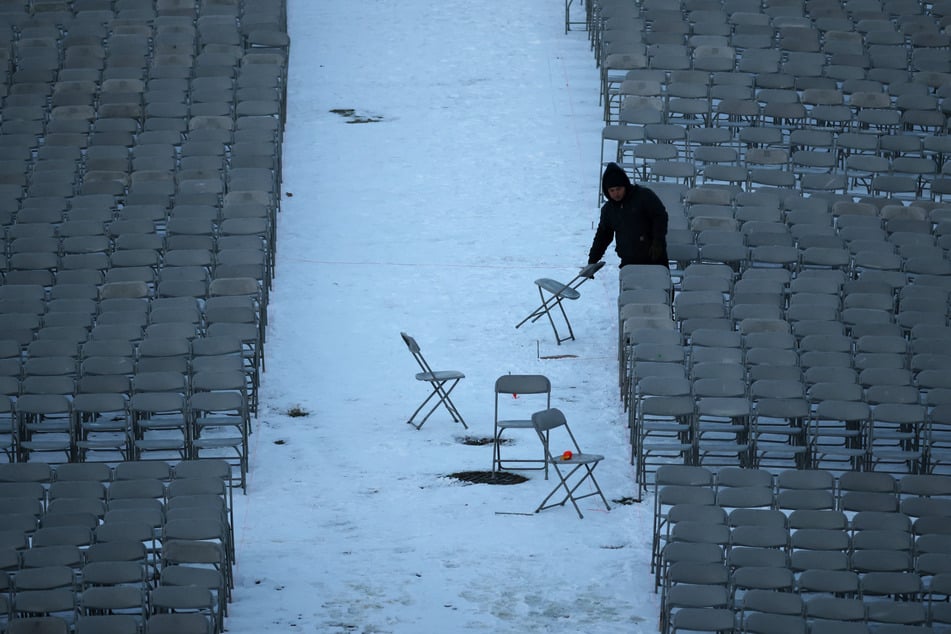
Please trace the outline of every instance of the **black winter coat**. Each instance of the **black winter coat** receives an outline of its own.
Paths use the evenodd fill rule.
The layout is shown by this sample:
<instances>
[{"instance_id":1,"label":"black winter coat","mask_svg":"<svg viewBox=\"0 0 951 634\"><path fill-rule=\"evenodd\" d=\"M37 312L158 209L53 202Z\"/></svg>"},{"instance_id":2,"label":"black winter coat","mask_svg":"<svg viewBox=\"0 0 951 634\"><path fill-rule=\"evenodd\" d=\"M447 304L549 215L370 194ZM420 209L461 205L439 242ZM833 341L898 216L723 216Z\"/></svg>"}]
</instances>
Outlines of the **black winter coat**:
<instances>
[{"instance_id":1,"label":"black winter coat","mask_svg":"<svg viewBox=\"0 0 951 634\"><path fill-rule=\"evenodd\" d=\"M668 224L668 214L661 200L651 189L633 184L629 184L624 198L618 203L609 198L604 204L601 209L599 222L588 257L590 263L600 261L611 241L615 240L615 249L621 260L621 266L632 264L659 264L665 266L669 264L666 246L666 236ZM650 249L652 244L657 245L660 251L659 257L651 258Z\"/></svg>"}]
</instances>

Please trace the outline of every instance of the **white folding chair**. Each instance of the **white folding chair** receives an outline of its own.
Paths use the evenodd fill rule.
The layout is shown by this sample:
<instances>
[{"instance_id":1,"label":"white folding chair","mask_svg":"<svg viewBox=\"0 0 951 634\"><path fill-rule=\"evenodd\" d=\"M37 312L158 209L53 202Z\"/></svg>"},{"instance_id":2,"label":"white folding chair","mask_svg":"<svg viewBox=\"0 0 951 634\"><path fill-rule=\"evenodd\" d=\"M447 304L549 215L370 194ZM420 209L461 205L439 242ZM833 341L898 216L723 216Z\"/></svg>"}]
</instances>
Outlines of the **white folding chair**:
<instances>
[{"instance_id":1,"label":"white folding chair","mask_svg":"<svg viewBox=\"0 0 951 634\"><path fill-rule=\"evenodd\" d=\"M607 511L611 509L595 478L593 471L604 456L596 454L584 453L575 438L562 411L556 408L550 408L532 414L532 423L541 442L548 462L552 467L558 478L559 482L536 508L535 513L556 506L562 506L570 500L580 518L584 518L577 501L588 497L599 496ZM564 443L569 447L556 455L552 453L552 442ZM589 484L582 493L577 492L587 481Z\"/></svg>"},{"instance_id":2,"label":"white folding chair","mask_svg":"<svg viewBox=\"0 0 951 634\"><path fill-rule=\"evenodd\" d=\"M415 375L416 380L430 383L432 391L413 413L407 422L419 430L440 405L444 406L450 414L454 422L461 423L465 429L469 429L462 416L450 398L450 394L459 381L466 376L461 372L453 370L433 370L421 353L420 348L416 340L405 332L401 332L401 337L409 349L422 371ZM438 397L435 403L425 416L417 423L413 421L417 415L434 397Z\"/></svg>"},{"instance_id":3,"label":"white folding chair","mask_svg":"<svg viewBox=\"0 0 951 634\"><path fill-rule=\"evenodd\" d=\"M602 261L590 264L582 268L576 276L566 284L562 283L550 278L539 278L534 282L538 288L541 301L541 305L534 310L524 319L516 325L516 329L529 321L533 323L543 317L547 316L559 345L565 341L575 339L572 329L563 305L563 300L575 300L581 297L577 289L586 281L593 278L596 272L606 264ZM556 308L559 310L563 318L569 334L564 337L560 335L551 311Z\"/></svg>"},{"instance_id":4,"label":"white folding chair","mask_svg":"<svg viewBox=\"0 0 951 634\"><path fill-rule=\"evenodd\" d=\"M538 458L510 458L503 461L501 454L502 434L508 429L533 429L534 425L530 417L530 411L520 417L516 414L516 407L514 403L506 406L500 403L501 396L510 396L513 400L523 395L544 395L546 409L551 407L551 384L549 379L544 375L507 374L499 377L495 383L495 395L492 472L503 470L509 465L514 464L520 465L537 464L542 466L524 466L520 468L544 470L546 479L548 475L547 460L545 454ZM522 409L536 405L538 399L529 399L524 403L518 403Z\"/></svg>"}]
</instances>

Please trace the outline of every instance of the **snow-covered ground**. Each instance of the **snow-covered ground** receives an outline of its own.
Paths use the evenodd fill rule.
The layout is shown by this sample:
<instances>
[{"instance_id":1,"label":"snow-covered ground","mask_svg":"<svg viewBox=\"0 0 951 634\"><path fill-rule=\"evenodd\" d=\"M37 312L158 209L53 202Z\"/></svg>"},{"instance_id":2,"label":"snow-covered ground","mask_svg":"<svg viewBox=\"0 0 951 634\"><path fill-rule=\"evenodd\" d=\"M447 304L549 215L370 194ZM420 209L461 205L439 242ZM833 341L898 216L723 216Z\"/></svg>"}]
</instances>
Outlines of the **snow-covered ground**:
<instances>
[{"instance_id":1,"label":"snow-covered ground","mask_svg":"<svg viewBox=\"0 0 951 634\"><path fill-rule=\"evenodd\" d=\"M564 4L550 0L489 3L395 0L287 0L291 50L282 211L279 218L276 279L271 297L260 415L253 429L248 493L236 501L237 584L226 627L233 634L285 631L426 633L655 632L659 604L649 571L651 503L619 504L635 496L626 421L618 399L616 352L617 261L611 249L606 266L567 307L577 339L558 346L547 322L514 326L539 303L534 278L571 279L585 262L597 216L601 114L597 71L585 31L564 32ZM607 513L594 497L583 501L584 520L569 506L531 513L556 482L527 471L528 482L511 486L464 484L447 474L491 468L491 446L464 442L492 437L495 378L510 373L541 373L552 379L552 404L564 411L583 448L606 456L595 473L613 508ZM431 364L467 374L452 396L469 425L468 431L440 410L418 431L405 422L429 388L413 379L418 370L399 333L414 335ZM507 454L540 451L532 432L512 433ZM527 394L502 405L534 409Z\"/></svg>"}]
</instances>

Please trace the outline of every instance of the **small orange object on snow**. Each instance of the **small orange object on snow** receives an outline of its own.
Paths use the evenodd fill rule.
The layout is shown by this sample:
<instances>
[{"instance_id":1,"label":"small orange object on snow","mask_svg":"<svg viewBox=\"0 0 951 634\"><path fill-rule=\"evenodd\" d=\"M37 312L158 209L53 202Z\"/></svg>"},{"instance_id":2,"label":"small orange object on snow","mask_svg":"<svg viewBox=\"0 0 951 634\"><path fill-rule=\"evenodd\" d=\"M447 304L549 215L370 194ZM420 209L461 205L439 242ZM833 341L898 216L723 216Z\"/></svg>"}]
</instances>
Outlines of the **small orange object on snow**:
<instances>
[{"instance_id":1,"label":"small orange object on snow","mask_svg":"<svg viewBox=\"0 0 951 634\"><path fill-rule=\"evenodd\" d=\"M568 460L572 459L573 455L573 451L567 450L563 452L562 457L561 455L562 460Z\"/></svg>"}]
</instances>

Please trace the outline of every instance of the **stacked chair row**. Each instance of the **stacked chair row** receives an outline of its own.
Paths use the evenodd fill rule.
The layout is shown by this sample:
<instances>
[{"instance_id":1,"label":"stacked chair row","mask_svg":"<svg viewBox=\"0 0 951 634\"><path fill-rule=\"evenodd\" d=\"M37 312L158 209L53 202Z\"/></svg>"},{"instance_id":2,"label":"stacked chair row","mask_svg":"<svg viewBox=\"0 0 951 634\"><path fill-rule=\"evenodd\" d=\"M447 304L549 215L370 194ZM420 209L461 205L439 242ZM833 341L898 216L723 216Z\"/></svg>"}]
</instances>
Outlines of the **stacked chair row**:
<instances>
[{"instance_id":1,"label":"stacked chair row","mask_svg":"<svg viewBox=\"0 0 951 634\"><path fill-rule=\"evenodd\" d=\"M595 58L600 67L605 126L602 132L602 163L606 148L616 148L610 159L621 163L640 180L721 185L750 191L765 187L795 188L799 192L847 195L858 190L908 201L923 197L943 201L951 186L945 161L949 148L947 95L951 86L951 67L946 54L948 35L941 30L948 6L913 1L862 3L860 7L836 2L761 2L757 0L687 0L678 4L607 0L593 3L588 20Z\"/></svg>"},{"instance_id":2,"label":"stacked chair row","mask_svg":"<svg viewBox=\"0 0 951 634\"><path fill-rule=\"evenodd\" d=\"M864 197L859 201L814 197L780 196L774 192L738 193L735 197L727 190L700 187L684 191L683 201L674 209L675 213L668 237L672 259L680 267L697 260L724 262L736 270L754 267L782 266L794 272L809 269L836 268L853 277L877 278L879 282L896 287L916 281L940 284L939 278L948 275L947 253L948 241L947 206L926 201L904 205L885 198Z\"/></svg>"},{"instance_id":3,"label":"stacked chair row","mask_svg":"<svg viewBox=\"0 0 951 634\"><path fill-rule=\"evenodd\" d=\"M178 460L213 455L229 460L242 485L245 481L250 415L256 412L266 322L267 293L272 279L286 93L287 56L286 9L283 2L242 3L226 0L154 1L9 3L0 9L0 97L2 104L0 187L3 256L0 260L0 321L4 334L0 379L4 450L11 462L125 461L141 458Z\"/></svg>"},{"instance_id":4,"label":"stacked chair row","mask_svg":"<svg viewBox=\"0 0 951 634\"><path fill-rule=\"evenodd\" d=\"M654 536L652 567L661 602L660 631L736 631L769 633L913 631L926 632L947 630L951 616L948 610L949 581L947 515L951 501L951 479L943 476L893 475L876 473L787 470L775 475L760 469L665 467L658 471L654 492Z\"/></svg>"},{"instance_id":5,"label":"stacked chair row","mask_svg":"<svg viewBox=\"0 0 951 634\"><path fill-rule=\"evenodd\" d=\"M171 463L162 461L128 461L109 466L103 463L71 463L52 467L44 463L6 464L0 468L0 506L3 510L0 551L0 617L5 631L80 632L198 632L209 634L222 631L233 582L234 548L231 467L220 459Z\"/></svg>"},{"instance_id":6,"label":"stacked chair row","mask_svg":"<svg viewBox=\"0 0 951 634\"><path fill-rule=\"evenodd\" d=\"M35 0L0 3L0 331L0 436L9 464L0 465L3 548L0 581L0 628L5 632L111 632L209 634L222 631L233 581L232 486L245 486L252 413L256 412L279 210L289 44L284 0Z\"/></svg>"},{"instance_id":7,"label":"stacked chair row","mask_svg":"<svg viewBox=\"0 0 951 634\"><path fill-rule=\"evenodd\" d=\"M720 198L721 206L710 202L721 190L702 188L680 190L679 196L694 222L719 217L735 224L697 231L671 229L671 258L686 257L670 270L631 266L621 270L619 301L620 394L629 408L633 460L642 483L648 480L650 468L670 459L696 465L714 460L723 464L804 466L843 463L857 469L932 471L947 462L943 410L948 387L945 348L951 334L948 325L948 260L940 242L943 208L882 204L780 196L765 191L738 198ZM733 216L754 213L774 213L773 219L737 221ZM676 241L682 235L705 244Z\"/></svg>"}]
</instances>

